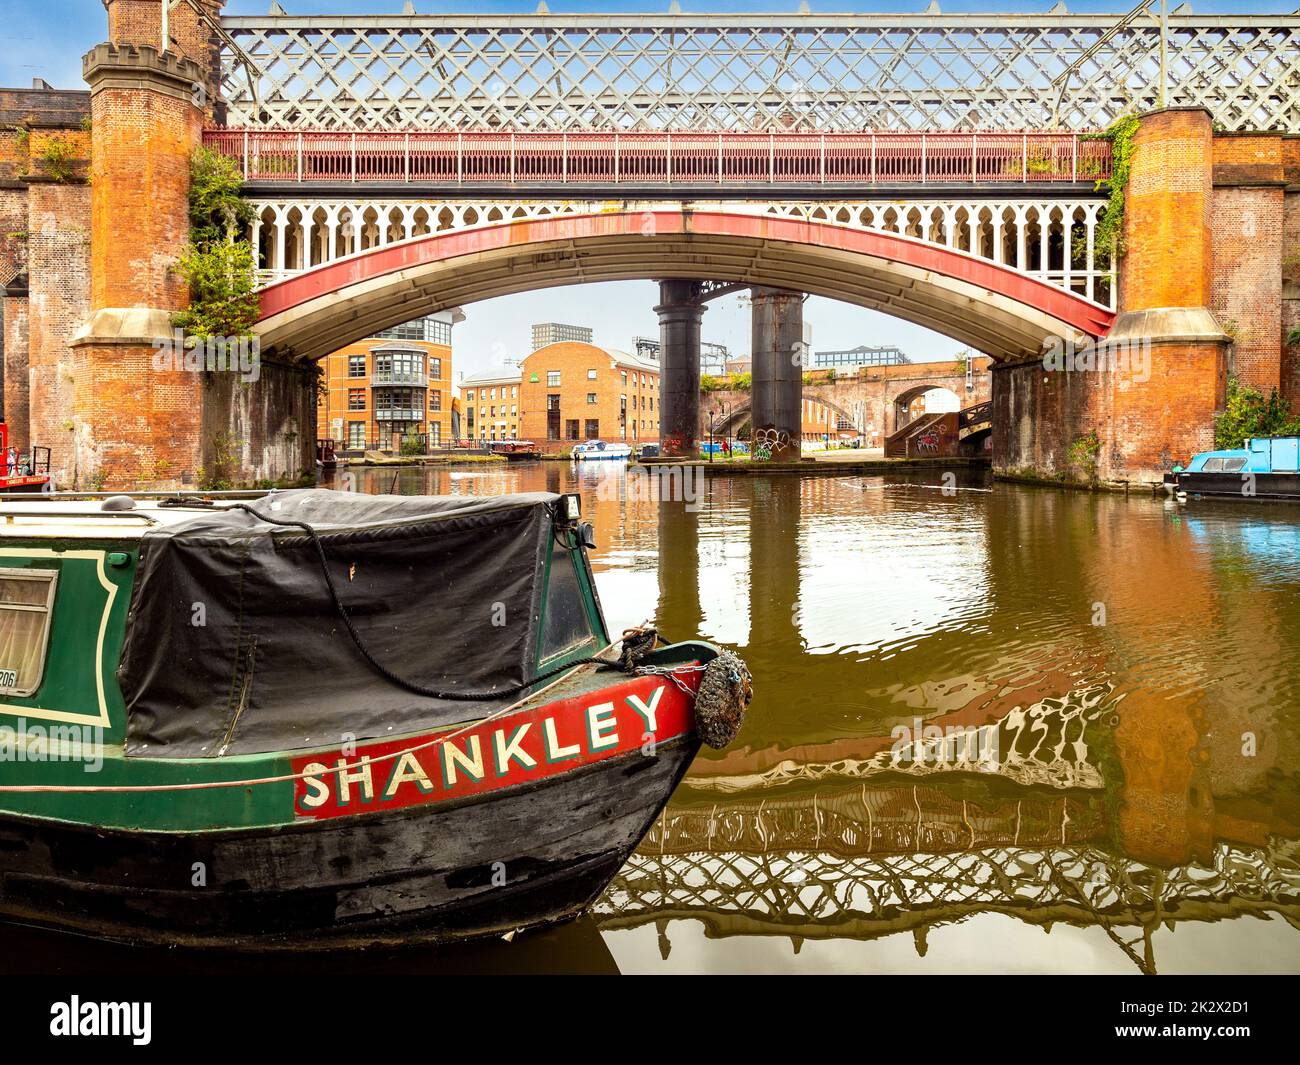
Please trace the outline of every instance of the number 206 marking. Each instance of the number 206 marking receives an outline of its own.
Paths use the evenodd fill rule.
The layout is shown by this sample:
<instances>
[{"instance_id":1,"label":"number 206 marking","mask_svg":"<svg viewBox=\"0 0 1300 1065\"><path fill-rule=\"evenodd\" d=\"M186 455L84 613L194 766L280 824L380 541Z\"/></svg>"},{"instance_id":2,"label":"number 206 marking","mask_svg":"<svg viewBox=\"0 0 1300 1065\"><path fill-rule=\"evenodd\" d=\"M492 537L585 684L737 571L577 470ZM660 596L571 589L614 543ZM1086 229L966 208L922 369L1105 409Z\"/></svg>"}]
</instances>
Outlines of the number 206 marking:
<instances>
[{"instance_id":1,"label":"number 206 marking","mask_svg":"<svg viewBox=\"0 0 1300 1065\"><path fill-rule=\"evenodd\" d=\"M0 688L13 688L17 686L17 676L15 670L0 669Z\"/></svg>"}]
</instances>

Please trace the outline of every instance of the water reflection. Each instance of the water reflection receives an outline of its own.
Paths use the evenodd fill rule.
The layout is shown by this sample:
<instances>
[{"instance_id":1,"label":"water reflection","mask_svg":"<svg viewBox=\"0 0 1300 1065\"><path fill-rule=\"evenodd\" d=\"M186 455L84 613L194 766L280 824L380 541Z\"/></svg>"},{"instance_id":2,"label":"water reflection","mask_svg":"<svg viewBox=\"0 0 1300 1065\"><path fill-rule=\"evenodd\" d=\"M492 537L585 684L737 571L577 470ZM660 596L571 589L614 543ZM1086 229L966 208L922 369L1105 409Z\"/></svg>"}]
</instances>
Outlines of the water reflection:
<instances>
[{"instance_id":1,"label":"water reflection","mask_svg":"<svg viewBox=\"0 0 1300 1065\"><path fill-rule=\"evenodd\" d=\"M1296 749L1300 667L1293 652L1300 624L1294 511L1078 494L967 481L953 494L924 479L755 477L704 481L694 505L623 481L620 469L538 464L459 478L446 471L420 471L422 491L580 490L599 541L593 563L612 630L652 617L673 638L697 634L739 650L753 669L758 697L737 747L703 753L652 833L597 906L594 914L624 970L766 966L926 968L961 964L979 969L1300 969L1300 749ZM789 938L793 951L780 957L752 945L753 936ZM1035 940L1007 932L1006 920L1051 931ZM911 955L898 954L898 937L911 939Z\"/></svg>"}]
</instances>

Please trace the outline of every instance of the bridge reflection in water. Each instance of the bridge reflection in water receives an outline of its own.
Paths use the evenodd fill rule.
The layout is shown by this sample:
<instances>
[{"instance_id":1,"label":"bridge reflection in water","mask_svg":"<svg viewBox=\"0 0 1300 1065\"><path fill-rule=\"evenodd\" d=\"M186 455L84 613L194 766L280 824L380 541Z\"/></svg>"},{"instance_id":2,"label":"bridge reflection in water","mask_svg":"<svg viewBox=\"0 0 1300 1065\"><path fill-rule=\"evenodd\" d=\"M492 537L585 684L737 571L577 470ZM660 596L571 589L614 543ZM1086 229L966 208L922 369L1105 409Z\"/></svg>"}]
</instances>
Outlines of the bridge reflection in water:
<instances>
[{"instance_id":1,"label":"bridge reflection in water","mask_svg":"<svg viewBox=\"0 0 1300 1065\"><path fill-rule=\"evenodd\" d=\"M753 668L757 697L736 746L702 753L652 832L594 907L593 917L622 968L654 968L654 952L692 970L739 962L767 969L782 962L746 949L777 936L794 941L802 968L864 964L844 946L898 935L918 968L1027 969L1119 966L1128 970L1300 968L1300 655L1300 582L1294 572L1294 526L1287 511L1205 504L1181 511L1153 498L1099 496L962 480L945 496L937 477L701 478L687 499L620 470L544 463L486 471L404 471L402 492L580 491L599 544L592 563L612 632L650 617L673 639L697 633L738 650ZM910 960L882 941L873 968L905 968ZM1051 932L1025 942L1015 925ZM371 487L390 491L391 473Z\"/></svg>"},{"instance_id":2,"label":"bridge reflection in water","mask_svg":"<svg viewBox=\"0 0 1300 1065\"><path fill-rule=\"evenodd\" d=\"M922 957L930 930L980 914L1003 914L1035 926L1098 926L1140 972L1158 971L1154 934L1163 927L1248 916L1276 917L1300 930L1300 810L1295 783L1295 722L1274 719L1296 682L1290 666L1247 691L1212 680L1240 668L1211 637L1236 622L1267 639L1295 635L1296 616L1270 616L1268 597L1251 602L1223 587L1220 559L1188 553L1179 520L1155 502L1099 501L1007 488L955 502L926 486L774 479L746 484L744 505L721 508L733 518L747 508L749 639L739 650L754 664L759 699L744 748L702 758L643 844L598 903L594 914L605 931L655 924L662 958L670 955L673 920L695 919L709 938L757 935L868 940L910 931ZM886 525L891 486L901 510L944 526L953 546L976 550L975 615L951 601L916 634L905 619L886 654L811 654L817 573L846 564L817 550L819 540L841 538L842 505L827 497L854 491ZM699 515L659 502L659 623L668 633L710 631L712 611L701 603L699 558L711 555ZM803 740L820 729L803 714L821 701L832 713L856 696L863 699L851 735ZM1048 580L1037 634L1019 632L1036 584L1073 551L1081 567ZM952 657L942 645L958 637L968 672L943 685ZM927 554L924 532L914 542L873 548ZM838 580L856 585L857 574L841 568ZM1241 518L1216 515L1232 531ZM1199 519L1190 528L1204 542Z\"/></svg>"}]
</instances>

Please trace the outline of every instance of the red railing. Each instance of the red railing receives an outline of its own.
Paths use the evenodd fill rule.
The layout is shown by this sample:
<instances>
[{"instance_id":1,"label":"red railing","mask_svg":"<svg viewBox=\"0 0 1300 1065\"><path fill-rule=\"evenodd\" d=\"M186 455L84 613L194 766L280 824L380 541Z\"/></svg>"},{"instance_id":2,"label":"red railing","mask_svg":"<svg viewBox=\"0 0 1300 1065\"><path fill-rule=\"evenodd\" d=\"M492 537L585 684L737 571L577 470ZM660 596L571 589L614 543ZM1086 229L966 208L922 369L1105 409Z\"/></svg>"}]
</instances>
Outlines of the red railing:
<instances>
[{"instance_id":1,"label":"red railing","mask_svg":"<svg viewBox=\"0 0 1300 1065\"><path fill-rule=\"evenodd\" d=\"M396 133L296 132L219 128L204 131L204 143L237 161L247 181L290 183L425 183L471 185L628 185L955 184L1093 182L1111 177L1110 143L1087 134L1052 132L942 132L780 133L722 132L538 133L534 132Z\"/></svg>"}]
</instances>

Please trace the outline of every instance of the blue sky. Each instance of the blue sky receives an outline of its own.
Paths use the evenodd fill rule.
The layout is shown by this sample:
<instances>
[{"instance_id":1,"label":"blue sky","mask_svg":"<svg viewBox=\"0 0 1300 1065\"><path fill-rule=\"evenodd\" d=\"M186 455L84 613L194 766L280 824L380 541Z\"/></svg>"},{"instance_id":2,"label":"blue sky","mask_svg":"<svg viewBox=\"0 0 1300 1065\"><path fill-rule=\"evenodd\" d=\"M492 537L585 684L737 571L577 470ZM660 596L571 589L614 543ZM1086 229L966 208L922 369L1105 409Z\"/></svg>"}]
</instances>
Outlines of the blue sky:
<instances>
[{"instance_id":1,"label":"blue sky","mask_svg":"<svg viewBox=\"0 0 1300 1065\"><path fill-rule=\"evenodd\" d=\"M658 334L653 308L658 288L648 281L529 293L465 307L468 318L455 332L456 369L470 373L526 352L529 325L536 321L563 320L593 326L597 343L620 348L630 347L633 336ZM101 0L7 0L0 26L0 86L23 87L40 76L56 87L82 88L80 56L106 35L105 16ZM813 350L895 343L916 359L949 357L962 347L950 339L887 316L816 297L806 304L805 318L813 324ZM727 344L735 353L749 353L749 329L747 308L735 297L714 301L705 316L703 339ZM289 14L380 14L401 11L404 0L279 0ZM537 1L481 0L454 3L414 0L417 13L491 13L532 12ZM794 12L799 0L681 0L687 12ZM944 13L1048 11L1055 0L995 0L939 0ZM929 0L865 3L860 0L809 0L813 12L922 12ZM548 0L551 12L666 12L669 2L588 3ZM1133 0L1066 0L1071 12L1124 12ZM265 14L270 0L227 0L227 15ZM1196 0L1197 13L1233 13L1242 11L1242 4ZM1296 0L1281 3L1253 1L1249 9L1256 13L1286 13L1295 9Z\"/></svg>"}]
</instances>

